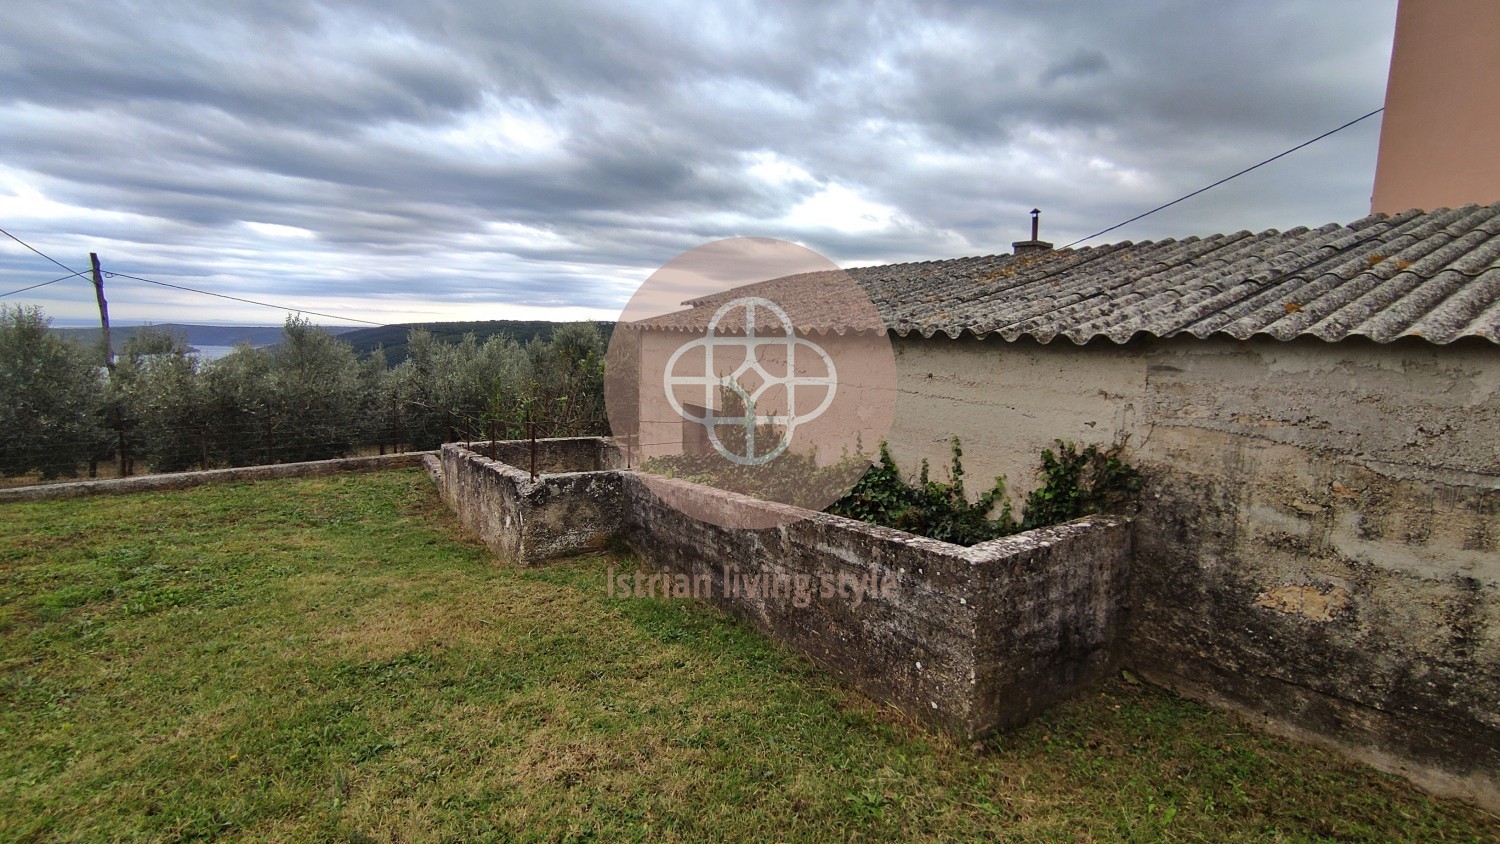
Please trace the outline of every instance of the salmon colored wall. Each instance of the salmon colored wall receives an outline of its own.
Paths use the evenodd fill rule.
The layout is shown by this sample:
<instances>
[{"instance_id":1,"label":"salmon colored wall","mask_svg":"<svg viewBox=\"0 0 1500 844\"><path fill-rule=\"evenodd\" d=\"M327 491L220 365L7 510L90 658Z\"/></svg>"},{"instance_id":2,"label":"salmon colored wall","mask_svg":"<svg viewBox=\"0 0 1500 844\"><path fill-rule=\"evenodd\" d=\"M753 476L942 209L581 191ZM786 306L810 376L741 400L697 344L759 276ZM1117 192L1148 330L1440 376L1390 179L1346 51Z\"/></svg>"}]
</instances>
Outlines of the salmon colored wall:
<instances>
[{"instance_id":1,"label":"salmon colored wall","mask_svg":"<svg viewBox=\"0 0 1500 844\"><path fill-rule=\"evenodd\" d=\"M1470 203L1490 204L1500 199L1500 0L1401 0L1398 12L1371 211L1393 213L1415 208L1459 207Z\"/></svg>"}]
</instances>

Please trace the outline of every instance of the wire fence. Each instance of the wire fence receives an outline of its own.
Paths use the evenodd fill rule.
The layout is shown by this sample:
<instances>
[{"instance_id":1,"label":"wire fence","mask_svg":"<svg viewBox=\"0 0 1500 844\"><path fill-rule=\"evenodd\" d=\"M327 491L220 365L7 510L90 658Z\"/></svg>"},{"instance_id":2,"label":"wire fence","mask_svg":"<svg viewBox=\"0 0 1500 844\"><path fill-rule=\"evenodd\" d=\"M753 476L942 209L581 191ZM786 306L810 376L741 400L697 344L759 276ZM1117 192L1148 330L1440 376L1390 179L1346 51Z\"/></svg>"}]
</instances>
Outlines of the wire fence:
<instances>
[{"instance_id":1,"label":"wire fence","mask_svg":"<svg viewBox=\"0 0 1500 844\"><path fill-rule=\"evenodd\" d=\"M59 482L88 478L108 478L157 473L298 462L356 456L393 454L427 450L448 442L486 442L524 439L528 434L540 438L608 435L607 425L561 425L542 419L523 432L474 418L456 425L442 436L418 442L397 430L380 436L351 436L344 432L309 432L247 422L227 425L179 426L155 429L149 440L135 432L101 431L77 435L49 434L41 457L22 448L0 449L0 485Z\"/></svg>"}]
</instances>

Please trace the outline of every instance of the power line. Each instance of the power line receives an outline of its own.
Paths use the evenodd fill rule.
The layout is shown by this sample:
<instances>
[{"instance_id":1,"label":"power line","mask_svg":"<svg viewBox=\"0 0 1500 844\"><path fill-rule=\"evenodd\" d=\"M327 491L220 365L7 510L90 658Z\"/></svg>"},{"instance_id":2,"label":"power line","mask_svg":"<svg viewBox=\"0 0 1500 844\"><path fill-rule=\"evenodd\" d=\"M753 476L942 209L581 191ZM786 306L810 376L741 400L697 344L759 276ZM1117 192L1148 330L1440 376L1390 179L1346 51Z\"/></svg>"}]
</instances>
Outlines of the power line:
<instances>
[{"instance_id":1,"label":"power line","mask_svg":"<svg viewBox=\"0 0 1500 844\"><path fill-rule=\"evenodd\" d=\"M0 227L0 232L32 252L63 269L68 271L69 275L9 292L4 294L0 294L0 298L4 298L52 284L75 277L84 276L84 272L76 271L39 250L8 231Z\"/></svg>"},{"instance_id":2,"label":"power line","mask_svg":"<svg viewBox=\"0 0 1500 844\"><path fill-rule=\"evenodd\" d=\"M54 259L2 228L0 228L0 232L24 247L65 270L76 275L82 275L82 273L73 270L66 265Z\"/></svg>"},{"instance_id":3,"label":"power line","mask_svg":"<svg viewBox=\"0 0 1500 844\"><path fill-rule=\"evenodd\" d=\"M290 307L192 288L116 272L105 272L107 277L121 277L137 281L259 306L268 307L294 313L306 313L331 319L363 323L373 326L382 327L386 324L351 317L334 315L302 308ZM78 276L86 274L74 270L42 252L1 227L0 232L24 247L70 273L69 275L6 293L0 294L0 298L4 298Z\"/></svg>"},{"instance_id":4,"label":"power line","mask_svg":"<svg viewBox=\"0 0 1500 844\"><path fill-rule=\"evenodd\" d=\"M1328 137L1352 126L1383 111L1383 107L1377 109L1262 161L1206 186L1110 227L1072 242L1061 248L1066 249L1117 229L1205 192Z\"/></svg>"},{"instance_id":5,"label":"power line","mask_svg":"<svg viewBox=\"0 0 1500 844\"><path fill-rule=\"evenodd\" d=\"M170 288L259 306L268 307L294 313L304 313L337 320L357 322L384 328L385 324L351 317L334 315L303 308L291 307L192 288L118 272L105 272L107 277L118 277Z\"/></svg>"},{"instance_id":6,"label":"power line","mask_svg":"<svg viewBox=\"0 0 1500 844\"><path fill-rule=\"evenodd\" d=\"M0 294L0 298L6 298L24 292L32 290L62 281L85 275L83 272L74 272L69 275L26 287L6 293Z\"/></svg>"}]
</instances>

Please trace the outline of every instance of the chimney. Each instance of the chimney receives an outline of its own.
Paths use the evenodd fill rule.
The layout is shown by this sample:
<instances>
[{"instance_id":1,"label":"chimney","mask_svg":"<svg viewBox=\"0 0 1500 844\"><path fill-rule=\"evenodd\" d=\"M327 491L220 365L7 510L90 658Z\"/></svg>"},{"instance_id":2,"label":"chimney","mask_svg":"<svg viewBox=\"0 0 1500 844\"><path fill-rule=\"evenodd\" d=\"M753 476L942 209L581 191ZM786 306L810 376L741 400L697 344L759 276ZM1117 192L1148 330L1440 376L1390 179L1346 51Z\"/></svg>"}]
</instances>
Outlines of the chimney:
<instances>
[{"instance_id":1,"label":"chimney","mask_svg":"<svg viewBox=\"0 0 1500 844\"><path fill-rule=\"evenodd\" d=\"M1035 208L1030 211L1032 219L1030 240L1013 242L1013 251L1016 256L1048 251L1054 248L1054 243L1038 240L1040 210Z\"/></svg>"},{"instance_id":2,"label":"chimney","mask_svg":"<svg viewBox=\"0 0 1500 844\"><path fill-rule=\"evenodd\" d=\"M1486 205L1500 200L1500 155L1495 151L1500 125L1500 37L1500 4L1492 0L1399 0L1371 206L1372 212L1397 213L1413 208L1459 207L1471 203Z\"/></svg>"}]
</instances>

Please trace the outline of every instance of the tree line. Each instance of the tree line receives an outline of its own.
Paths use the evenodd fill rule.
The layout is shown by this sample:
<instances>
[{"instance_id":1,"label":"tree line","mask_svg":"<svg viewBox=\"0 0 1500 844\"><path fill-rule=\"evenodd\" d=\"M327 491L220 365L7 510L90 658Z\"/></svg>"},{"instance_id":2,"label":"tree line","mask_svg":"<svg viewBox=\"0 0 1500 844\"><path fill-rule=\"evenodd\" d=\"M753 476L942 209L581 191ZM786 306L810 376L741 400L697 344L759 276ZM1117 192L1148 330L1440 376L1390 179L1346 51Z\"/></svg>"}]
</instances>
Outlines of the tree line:
<instances>
[{"instance_id":1,"label":"tree line","mask_svg":"<svg viewBox=\"0 0 1500 844\"><path fill-rule=\"evenodd\" d=\"M114 464L123 472L162 472L335 458L355 453L431 449L443 442L522 438L534 422L537 436L607 435L603 393L605 341L597 326L586 323L558 325L549 339L519 343L504 335L447 343L418 328L406 337L406 359L392 368L378 349L362 359L347 344L297 317L287 318L280 344L259 348L243 345L218 360L204 361L174 334L142 329L128 338L112 367L106 367L103 348L77 345L61 337L39 309L0 307L0 475L15 476L35 473L46 479L92 474L100 464Z\"/></svg>"}]
</instances>

